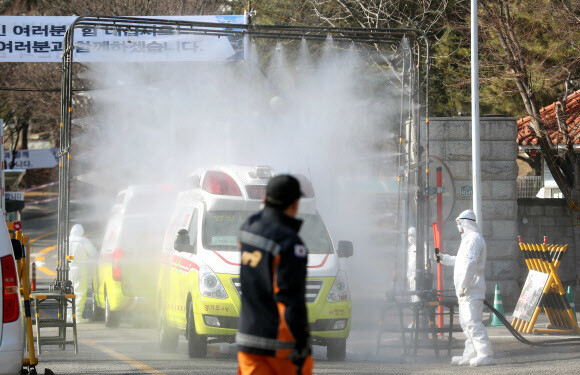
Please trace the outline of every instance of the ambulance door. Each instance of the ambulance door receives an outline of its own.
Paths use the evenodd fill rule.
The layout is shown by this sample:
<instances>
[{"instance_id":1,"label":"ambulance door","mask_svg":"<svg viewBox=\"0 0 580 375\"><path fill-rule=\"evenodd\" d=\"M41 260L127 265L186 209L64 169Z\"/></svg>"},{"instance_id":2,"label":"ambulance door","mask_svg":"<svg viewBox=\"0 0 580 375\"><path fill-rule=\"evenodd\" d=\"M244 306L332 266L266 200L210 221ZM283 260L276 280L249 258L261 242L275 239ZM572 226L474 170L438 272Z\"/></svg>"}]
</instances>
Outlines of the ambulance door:
<instances>
[{"instance_id":1,"label":"ambulance door","mask_svg":"<svg viewBox=\"0 0 580 375\"><path fill-rule=\"evenodd\" d=\"M186 308L186 303L188 294L191 293L193 299L196 294L193 287L192 277L196 276L195 272L199 271L199 265L201 257L199 253L202 247L199 237L199 225L201 214L200 207L196 206L191 212L191 218L188 228L190 239L190 243L193 247L191 252L181 252L182 264L181 271L182 279L179 286L180 292L180 299L179 303L182 304L184 309Z\"/></svg>"},{"instance_id":2,"label":"ambulance door","mask_svg":"<svg viewBox=\"0 0 580 375\"><path fill-rule=\"evenodd\" d=\"M173 244L180 229L189 229L192 216L192 207L179 207L176 218L175 225L168 234L171 248L169 250L169 259L171 267L169 274L169 283L167 292L168 300L168 315L172 315L181 320L185 307L181 306L185 304L182 300L183 288L182 284L186 282L184 270L187 265L186 253L180 252L174 249Z\"/></svg>"},{"instance_id":3,"label":"ambulance door","mask_svg":"<svg viewBox=\"0 0 580 375\"><path fill-rule=\"evenodd\" d=\"M114 210L106 226L105 232L99 253L98 265L94 277L93 285L94 289L94 298L96 298L98 306L104 307L105 303L104 293L105 285L108 282L112 283L112 255L114 251L115 245L119 237L121 222L121 214L116 210Z\"/></svg>"}]
</instances>

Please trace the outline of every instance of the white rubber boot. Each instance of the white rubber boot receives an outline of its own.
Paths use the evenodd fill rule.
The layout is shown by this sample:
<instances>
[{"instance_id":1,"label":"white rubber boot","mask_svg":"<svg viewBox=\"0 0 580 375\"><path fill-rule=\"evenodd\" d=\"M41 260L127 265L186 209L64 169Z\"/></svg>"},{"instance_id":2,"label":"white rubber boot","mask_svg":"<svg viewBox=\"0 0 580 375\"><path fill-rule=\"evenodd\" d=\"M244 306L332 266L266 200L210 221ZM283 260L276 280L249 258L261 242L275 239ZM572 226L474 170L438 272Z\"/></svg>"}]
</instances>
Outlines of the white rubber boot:
<instances>
[{"instance_id":1,"label":"white rubber boot","mask_svg":"<svg viewBox=\"0 0 580 375\"><path fill-rule=\"evenodd\" d=\"M453 358L452 356L451 365L454 366L459 366L468 365L470 362L471 358L467 357L459 356L454 356Z\"/></svg>"},{"instance_id":2,"label":"white rubber boot","mask_svg":"<svg viewBox=\"0 0 580 375\"><path fill-rule=\"evenodd\" d=\"M486 366L495 365L497 364L493 356L479 356L474 358L469 361L470 367Z\"/></svg>"}]
</instances>

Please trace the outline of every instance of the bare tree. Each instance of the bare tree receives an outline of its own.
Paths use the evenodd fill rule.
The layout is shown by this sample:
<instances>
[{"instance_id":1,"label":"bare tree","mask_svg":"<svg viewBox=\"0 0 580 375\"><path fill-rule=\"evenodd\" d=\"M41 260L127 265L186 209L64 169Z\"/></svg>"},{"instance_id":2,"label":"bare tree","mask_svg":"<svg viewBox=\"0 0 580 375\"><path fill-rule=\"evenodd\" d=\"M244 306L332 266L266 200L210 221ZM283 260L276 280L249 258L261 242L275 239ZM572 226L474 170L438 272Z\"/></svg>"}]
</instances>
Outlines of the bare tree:
<instances>
[{"instance_id":1,"label":"bare tree","mask_svg":"<svg viewBox=\"0 0 580 375\"><path fill-rule=\"evenodd\" d=\"M309 0L316 14L326 23L331 26L352 26L366 28L392 28L397 27L421 29L437 40L437 32L441 30L446 10L449 4L448 0L419 0L415 1L401 0Z\"/></svg>"},{"instance_id":2,"label":"bare tree","mask_svg":"<svg viewBox=\"0 0 580 375\"><path fill-rule=\"evenodd\" d=\"M116 0L102 1L80 0L37 0L39 4L38 10L44 14L57 15L72 15L95 14L125 16L148 16L171 15L198 15L222 13L223 9L227 2L224 0Z\"/></svg>"},{"instance_id":3,"label":"bare tree","mask_svg":"<svg viewBox=\"0 0 580 375\"><path fill-rule=\"evenodd\" d=\"M566 126L566 119L570 114L566 113L566 99L570 92L570 72L577 74L580 68L580 58L577 47L579 31L578 12L580 6L578 2L572 3L566 0L537 0L533 2L522 2L514 0L482 0L480 4L479 25L481 38L480 49L485 63L493 67L493 74L484 75L483 80L501 80L504 95L518 95L527 115L531 118L532 127L537 136L546 164L570 206L575 227L575 242L580 245L580 229L577 225L580 219L580 157L573 151L573 144L577 138L572 136L577 129ZM562 90L556 113L558 127L560 136L553 140L540 111L541 106L550 103L558 90ZM572 281L576 270L568 270L567 280ZM556 145L559 141L565 145L565 150L560 153ZM463 12L467 15L467 0L463 5ZM575 252L571 252L573 259L572 266L575 262Z\"/></svg>"}]
</instances>

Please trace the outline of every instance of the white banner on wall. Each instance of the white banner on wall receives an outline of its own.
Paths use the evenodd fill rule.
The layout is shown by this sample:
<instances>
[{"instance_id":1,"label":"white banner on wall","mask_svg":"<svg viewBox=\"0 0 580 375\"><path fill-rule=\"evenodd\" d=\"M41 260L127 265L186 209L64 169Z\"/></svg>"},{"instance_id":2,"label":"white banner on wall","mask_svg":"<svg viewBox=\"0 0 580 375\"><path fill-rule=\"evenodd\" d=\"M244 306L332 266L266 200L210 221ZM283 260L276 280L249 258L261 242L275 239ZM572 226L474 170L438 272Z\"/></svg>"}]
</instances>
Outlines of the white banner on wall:
<instances>
[{"instance_id":1,"label":"white banner on wall","mask_svg":"<svg viewBox=\"0 0 580 375\"><path fill-rule=\"evenodd\" d=\"M124 31L113 28L107 29L83 28L75 30L75 61L84 62L128 61L197 61L220 60L238 60L242 58L243 38L190 35L178 35L162 30L153 31L137 28L130 31ZM77 17L27 16L0 16L0 62L60 62L63 48L63 41L66 30ZM230 16L188 16L148 17L150 18L233 24L244 24L244 17L240 15Z\"/></svg>"}]
</instances>

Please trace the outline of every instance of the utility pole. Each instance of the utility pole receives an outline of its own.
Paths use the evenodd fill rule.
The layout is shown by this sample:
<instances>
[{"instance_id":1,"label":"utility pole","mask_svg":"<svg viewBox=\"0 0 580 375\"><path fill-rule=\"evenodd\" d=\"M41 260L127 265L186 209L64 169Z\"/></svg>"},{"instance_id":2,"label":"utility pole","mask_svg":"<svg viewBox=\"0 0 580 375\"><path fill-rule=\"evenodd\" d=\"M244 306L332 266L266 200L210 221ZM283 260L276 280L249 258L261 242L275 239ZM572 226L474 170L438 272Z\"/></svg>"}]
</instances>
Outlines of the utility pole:
<instances>
[{"instance_id":1,"label":"utility pole","mask_svg":"<svg viewBox=\"0 0 580 375\"><path fill-rule=\"evenodd\" d=\"M481 209L482 205L481 194L480 142L480 129L479 106L479 92L478 53L478 40L477 13L478 5L477 0L471 0L471 101L472 123L472 173L473 195L473 210L476 216L479 228L483 233L483 221Z\"/></svg>"}]
</instances>

